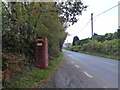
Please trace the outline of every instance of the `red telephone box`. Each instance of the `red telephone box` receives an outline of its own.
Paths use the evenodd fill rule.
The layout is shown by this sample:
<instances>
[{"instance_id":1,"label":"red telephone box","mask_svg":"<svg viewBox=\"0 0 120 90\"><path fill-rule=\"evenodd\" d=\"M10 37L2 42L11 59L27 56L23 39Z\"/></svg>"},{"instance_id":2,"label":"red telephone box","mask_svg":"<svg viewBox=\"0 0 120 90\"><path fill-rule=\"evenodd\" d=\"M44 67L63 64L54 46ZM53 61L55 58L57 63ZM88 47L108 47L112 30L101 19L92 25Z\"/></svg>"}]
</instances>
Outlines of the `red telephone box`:
<instances>
[{"instance_id":1,"label":"red telephone box","mask_svg":"<svg viewBox=\"0 0 120 90\"><path fill-rule=\"evenodd\" d=\"M36 62L35 63L36 67L40 69L45 69L48 65L48 45L47 38L45 37L38 37L36 38L37 42L35 44L35 48L34 49L36 50L34 50Z\"/></svg>"}]
</instances>

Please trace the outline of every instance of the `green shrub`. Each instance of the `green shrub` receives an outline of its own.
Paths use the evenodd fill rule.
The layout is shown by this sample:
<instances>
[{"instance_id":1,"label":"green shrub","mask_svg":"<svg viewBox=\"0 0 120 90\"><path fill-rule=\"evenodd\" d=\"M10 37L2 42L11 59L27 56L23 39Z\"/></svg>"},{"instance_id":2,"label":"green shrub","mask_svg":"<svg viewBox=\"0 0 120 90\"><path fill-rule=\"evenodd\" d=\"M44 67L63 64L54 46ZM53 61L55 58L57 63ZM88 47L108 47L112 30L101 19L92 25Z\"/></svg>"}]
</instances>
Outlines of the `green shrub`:
<instances>
[{"instance_id":1,"label":"green shrub","mask_svg":"<svg viewBox=\"0 0 120 90\"><path fill-rule=\"evenodd\" d=\"M103 42L99 42L95 40L94 42L93 40L93 44L91 40L87 43L86 43L82 46L80 50L83 51L89 52L102 53L108 55L113 55L118 56L118 49L120 49L120 45L118 44L120 41L120 39L115 39L111 40L107 41L109 40L107 40Z\"/></svg>"},{"instance_id":2,"label":"green shrub","mask_svg":"<svg viewBox=\"0 0 120 90\"><path fill-rule=\"evenodd\" d=\"M78 52L81 48L80 44L79 46L71 46L70 49L72 51Z\"/></svg>"}]
</instances>

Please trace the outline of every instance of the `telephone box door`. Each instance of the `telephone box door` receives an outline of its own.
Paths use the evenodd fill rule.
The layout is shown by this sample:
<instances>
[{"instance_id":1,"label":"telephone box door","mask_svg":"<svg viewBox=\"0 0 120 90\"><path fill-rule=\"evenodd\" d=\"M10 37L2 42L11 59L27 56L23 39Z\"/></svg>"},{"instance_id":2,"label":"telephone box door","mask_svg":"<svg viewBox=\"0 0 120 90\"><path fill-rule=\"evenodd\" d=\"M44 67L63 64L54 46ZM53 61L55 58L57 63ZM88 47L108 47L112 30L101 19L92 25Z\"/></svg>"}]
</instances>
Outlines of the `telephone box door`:
<instances>
[{"instance_id":1,"label":"telephone box door","mask_svg":"<svg viewBox=\"0 0 120 90\"><path fill-rule=\"evenodd\" d=\"M35 44L35 55L36 63L35 61L36 67L38 67L40 69L45 69L48 65L48 45L47 38L45 37L37 37L37 42Z\"/></svg>"}]
</instances>

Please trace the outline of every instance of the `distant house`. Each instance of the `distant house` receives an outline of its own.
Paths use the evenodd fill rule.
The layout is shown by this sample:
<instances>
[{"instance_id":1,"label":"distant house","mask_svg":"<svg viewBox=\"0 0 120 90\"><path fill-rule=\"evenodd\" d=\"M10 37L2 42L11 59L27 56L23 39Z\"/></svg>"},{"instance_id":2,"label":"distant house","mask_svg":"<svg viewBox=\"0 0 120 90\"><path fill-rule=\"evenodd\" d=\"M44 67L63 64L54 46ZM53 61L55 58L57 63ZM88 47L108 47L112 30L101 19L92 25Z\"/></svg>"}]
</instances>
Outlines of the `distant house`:
<instances>
[{"instance_id":1,"label":"distant house","mask_svg":"<svg viewBox=\"0 0 120 90\"><path fill-rule=\"evenodd\" d=\"M71 46L73 44L69 43L64 43L63 46L63 48L67 48Z\"/></svg>"}]
</instances>

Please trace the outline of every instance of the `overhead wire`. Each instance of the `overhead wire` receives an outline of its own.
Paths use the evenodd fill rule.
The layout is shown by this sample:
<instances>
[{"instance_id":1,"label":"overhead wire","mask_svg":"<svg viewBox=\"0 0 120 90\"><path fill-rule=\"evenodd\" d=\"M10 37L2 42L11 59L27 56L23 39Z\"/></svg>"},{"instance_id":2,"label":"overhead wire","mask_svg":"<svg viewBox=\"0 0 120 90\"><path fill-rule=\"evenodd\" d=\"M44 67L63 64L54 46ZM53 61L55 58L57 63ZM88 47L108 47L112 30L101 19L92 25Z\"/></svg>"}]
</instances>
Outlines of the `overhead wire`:
<instances>
[{"instance_id":1,"label":"overhead wire","mask_svg":"<svg viewBox=\"0 0 120 90\"><path fill-rule=\"evenodd\" d=\"M107 12L116 7L120 5L120 4L118 4L106 10L99 14L93 17L95 18Z\"/></svg>"},{"instance_id":2,"label":"overhead wire","mask_svg":"<svg viewBox=\"0 0 120 90\"><path fill-rule=\"evenodd\" d=\"M77 35L87 27L87 26L90 22L90 19L84 26L77 34Z\"/></svg>"},{"instance_id":3,"label":"overhead wire","mask_svg":"<svg viewBox=\"0 0 120 90\"><path fill-rule=\"evenodd\" d=\"M95 18L107 12L120 5L120 4L118 4L106 10L99 14L93 17ZM77 35L86 28L88 24L89 24L91 20L89 20L84 26L77 34Z\"/></svg>"}]
</instances>

